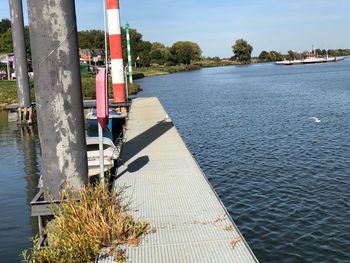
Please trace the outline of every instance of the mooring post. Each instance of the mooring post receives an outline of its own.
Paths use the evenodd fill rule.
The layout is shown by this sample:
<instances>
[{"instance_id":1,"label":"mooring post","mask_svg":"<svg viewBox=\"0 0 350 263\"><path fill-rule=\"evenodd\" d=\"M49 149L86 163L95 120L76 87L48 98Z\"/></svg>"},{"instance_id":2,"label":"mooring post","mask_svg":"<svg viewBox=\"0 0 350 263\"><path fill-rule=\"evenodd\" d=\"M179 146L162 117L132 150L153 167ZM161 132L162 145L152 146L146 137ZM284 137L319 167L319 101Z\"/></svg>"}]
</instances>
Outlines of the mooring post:
<instances>
[{"instance_id":1,"label":"mooring post","mask_svg":"<svg viewBox=\"0 0 350 263\"><path fill-rule=\"evenodd\" d=\"M22 0L9 0L10 6L11 22L12 34L14 53L14 58L15 70L17 86L17 93L19 108L19 114L20 112L19 120L21 120L23 115L23 122L25 122L27 109L26 108L31 108L30 89L28 72L27 57L25 43L24 25L23 18L23 13ZM24 108L26 110L23 112L20 110ZM28 121L31 123L31 120Z\"/></svg>"},{"instance_id":2,"label":"mooring post","mask_svg":"<svg viewBox=\"0 0 350 263\"><path fill-rule=\"evenodd\" d=\"M130 71L128 69L128 66L126 66L124 71L125 85L126 101L130 100L129 99L129 92L128 94L129 90L128 92L129 87L128 86L128 70L129 72L130 74ZM132 85L132 82L131 83Z\"/></svg>"},{"instance_id":3,"label":"mooring post","mask_svg":"<svg viewBox=\"0 0 350 263\"><path fill-rule=\"evenodd\" d=\"M132 62L131 49L130 32L129 28L129 24L127 23L125 27L126 34L127 46L128 65L128 70L129 80L130 84L133 84L132 69ZM127 83L127 80L126 81Z\"/></svg>"},{"instance_id":4,"label":"mooring post","mask_svg":"<svg viewBox=\"0 0 350 263\"><path fill-rule=\"evenodd\" d=\"M50 194L54 200L58 200L61 192L68 188L77 191L88 183L88 172L84 123L82 92L79 60L75 6L75 1L67 0L54 0L50 1L28 0L28 6L30 34L36 97L38 130L41 144L42 171L44 198L49 201Z\"/></svg>"},{"instance_id":5,"label":"mooring post","mask_svg":"<svg viewBox=\"0 0 350 263\"><path fill-rule=\"evenodd\" d=\"M121 102L125 102L125 92L124 70L122 53L121 30L119 0L106 0L107 15L110 46L111 71L113 87L113 99L115 103Z\"/></svg>"},{"instance_id":6,"label":"mooring post","mask_svg":"<svg viewBox=\"0 0 350 263\"><path fill-rule=\"evenodd\" d=\"M22 123L22 110L20 106L19 105L17 110L18 114L18 123Z\"/></svg>"}]
</instances>

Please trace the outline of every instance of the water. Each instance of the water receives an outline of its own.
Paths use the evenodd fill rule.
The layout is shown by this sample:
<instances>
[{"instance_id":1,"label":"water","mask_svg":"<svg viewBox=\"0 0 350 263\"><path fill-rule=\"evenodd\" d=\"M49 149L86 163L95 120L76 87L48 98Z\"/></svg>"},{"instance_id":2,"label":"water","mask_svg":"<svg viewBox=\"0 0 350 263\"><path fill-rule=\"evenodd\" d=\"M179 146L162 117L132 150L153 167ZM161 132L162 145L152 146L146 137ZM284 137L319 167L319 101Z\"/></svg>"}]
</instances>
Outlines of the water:
<instances>
[{"instance_id":1,"label":"water","mask_svg":"<svg viewBox=\"0 0 350 263\"><path fill-rule=\"evenodd\" d=\"M140 81L144 89L140 96L158 96L183 137L256 255L261 262L350 262L350 142L349 138L350 122L350 60L339 63L283 67L269 64L204 69L200 71L144 79ZM0 204L1 208L0 227L0 262L19 262L19 251L30 246L29 238L36 233L36 221L30 217L29 203L35 194L40 167L39 144L35 130L9 125L4 114L0 111ZM322 122L316 123L310 117L318 117Z\"/></svg>"},{"instance_id":2,"label":"water","mask_svg":"<svg viewBox=\"0 0 350 263\"><path fill-rule=\"evenodd\" d=\"M340 63L292 66L287 67L264 64L234 67L204 69L200 71L144 79L140 82L144 90L141 96L158 96L194 155L258 258L262 262L350 262L350 87L350 59ZM318 124L310 117L317 117L322 121Z\"/></svg>"},{"instance_id":3,"label":"water","mask_svg":"<svg viewBox=\"0 0 350 263\"><path fill-rule=\"evenodd\" d=\"M7 113L0 111L0 207L1 211L0 222L0 262L20 262L20 254L22 250L31 247L30 238L37 233L37 223L36 219L30 217L30 209L29 204L37 192L37 184L39 176L40 163L39 162L39 144L35 128L19 127L15 124L14 125L7 123Z\"/></svg>"}]
</instances>

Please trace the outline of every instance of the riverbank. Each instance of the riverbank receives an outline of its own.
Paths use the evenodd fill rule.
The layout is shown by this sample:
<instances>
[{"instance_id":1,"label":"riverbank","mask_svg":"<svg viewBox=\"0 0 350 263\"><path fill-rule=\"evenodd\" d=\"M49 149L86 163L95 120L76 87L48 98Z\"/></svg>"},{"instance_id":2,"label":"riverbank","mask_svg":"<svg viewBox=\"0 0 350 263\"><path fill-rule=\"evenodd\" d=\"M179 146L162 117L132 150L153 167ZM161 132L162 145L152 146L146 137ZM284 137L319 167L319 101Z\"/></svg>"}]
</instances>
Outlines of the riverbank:
<instances>
[{"instance_id":1,"label":"riverbank","mask_svg":"<svg viewBox=\"0 0 350 263\"><path fill-rule=\"evenodd\" d=\"M142 74L146 77L166 75L175 73L192 71L199 70L203 68L216 67L228 66L237 65L242 65L242 63L237 61L227 60L200 60L202 61L197 61L190 65L161 66L163 65L138 68L135 70L135 74ZM0 110L5 108L9 104L17 102L17 96L16 81L5 81L0 81ZM83 93L84 99L95 99L95 73L89 73L81 73L82 78L82 83ZM129 95L137 94L142 89L139 84L135 83L128 86ZM31 99L35 102L34 85L33 80L30 80ZM252 59L250 64L257 63L257 60ZM112 86L111 78L109 78L109 86ZM110 96L112 96L112 89L110 89Z\"/></svg>"},{"instance_id":2,"label":"riverbank","mask_svg":"<svg viewBox=\"0 0 350 263\"><path fill-rule=\"evenodd\" d=\"M177 65L175 66L154 66L139 68L135 69L136 73L141 73L146 77L156 76L172 74L173 73L184 72L191 71L200 70L202 67L198 65Z\"/></svg>"},{"instance_id":3,"label":"riverbank","mask_svg":"<svg viewBox=\"0 0 350 263\"><path fill-rule=\"evenodd\" d=\"M230 66L235 65L242 65L242 63L238 61L230 60L202 60L194 63L194 64L199 66L203 68L214 67Z\"/></svg>"},{"instance_id":4,"label":"riverbank","mask_svg":"<svg viewBox=\"0 0 350 263\"><path fill-rule=\"evenodd\" d=\"M161 65L157 66L153 66L141 68L136 68L135 71L136 73L140 73L144 74L145 77L157 76L166 75L174 73L185 72L199 70L203 68L214 67L228 66L235 65L241 65L241 63L237 61L225 60L221 60L217 61L213 60L200 60L202 61L197 61L190 65L185 65L165 66Z\"/></svg>"},{"instance_id":5,"label":"riverbank","mask_svg":"<svg viewBox=\"0 0 350 263\"><path fill-rule=\"evenodd\" d=\"M0 83L0 110L5 109L7 105L17 102L17 90L16 81L14 80L6 81L8 80L2 80ZM87 100L90 99L95 99L95 84L96 86L95 74L86 73L82 73L82 78L83 98ZM140 85L134 82L131 86L129 83L128 87L129 95L137 94L141 89ZM34 84L33 80L30 80L30 92L32 101L35 101ZM112 87L111 77L109 80L109 86ZM112 95L112 89L110 89L110 95Z\"/></svg>"},{"instance_id":6,"label":"riverbank","mask_svg":"<svg viewBox=\"0 0 350 263\"><path fill-rule=\"evenodd\" d=\"M11 81L1 80L0 83L0 110L5 108L8 104L15 103L18 101L17 98L17 92L16 81ZM32 100L34 99L34 85L33 81L30 81L30 92Z\"/></svg>"}]
</instances>

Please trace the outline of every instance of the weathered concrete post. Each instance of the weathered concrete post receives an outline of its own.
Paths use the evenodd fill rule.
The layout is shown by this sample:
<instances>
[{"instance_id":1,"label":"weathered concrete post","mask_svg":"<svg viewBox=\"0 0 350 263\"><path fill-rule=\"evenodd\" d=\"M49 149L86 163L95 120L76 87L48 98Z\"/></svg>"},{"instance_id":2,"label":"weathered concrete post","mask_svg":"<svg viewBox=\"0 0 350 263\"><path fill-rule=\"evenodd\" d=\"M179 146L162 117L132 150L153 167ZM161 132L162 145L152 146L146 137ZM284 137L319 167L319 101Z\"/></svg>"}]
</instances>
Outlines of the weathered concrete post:
<instances>
[{"instance_id":1,"label":"weathered concrete post","mask_svg":"<svg viewBox=\"0 0 350 263\"><path fill-rule=\"evenodd\" d=\"M17 87L17 92L19 107L19 120L21 120L21 109L24 108L25 116L27 112L27 108L31 108L30 90L28 72L27 57L25 43L25 41L23 15L22 0L9 0L10 6L11 22L13 43L14 53L14 58L15 68ZM28 121L31 122L31 120Z\"/></svg>"},{"instance_id":2,"label":"weathered concrete post","mask_svg":"<svg viewBox=\"0 0 350 263\"><path fill-rule=\"evenodd\" d=\"M54 199L58 199L60 192L68 187L72 187L76 191L88 182L88 173L84 124L82 93L78 49L75 7L75 1L69 0L28 0L28 9L33 66L37 108L37 120L42 152L42 164L43 186L46 201L49 197L46 191L49 191Z\"/></svg>"},{"instance_id":3,"label":"weathered concrete post","mask_svg":"<svg viewBox=\"0 0 350 263\"><path fill-rule=\"evenodd\" d=\"M7 79L10 80L11 78L10 68L9 55L6 55L7 65Z\"/></svg>"}]
</instances>

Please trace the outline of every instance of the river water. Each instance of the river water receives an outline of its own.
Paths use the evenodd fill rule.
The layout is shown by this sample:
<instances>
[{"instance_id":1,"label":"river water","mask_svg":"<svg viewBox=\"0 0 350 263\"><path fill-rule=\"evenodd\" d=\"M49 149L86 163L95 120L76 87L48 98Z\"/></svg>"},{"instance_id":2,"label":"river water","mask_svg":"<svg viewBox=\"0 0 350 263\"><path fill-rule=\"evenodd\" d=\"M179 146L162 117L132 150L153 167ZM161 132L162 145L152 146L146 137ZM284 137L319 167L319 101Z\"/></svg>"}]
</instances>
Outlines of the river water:
<instances>
[{"instance_id":1,"label":"river water","mask_svg":"<svg viewBox=\"0 0 350 263\"><path fill-rule=\"evenodd\" d=\"M18 126L14 123L7 123L7 113L0 111L0 207L1 211L0 222L0 262L19 262L21 250L31 247L30 238L37 233L37 222L36 218L31 218L29 204L37 192L37 187L40 170L39 141L35 127L22 127Z\"/></svg>"},{"instance_id":2,"label":"river water","mask_svg":"<svg viewBox=\"0 0 350 263\"><path fill-rule=\"evenodd\" d=\"M286 66L276 66L272 64L263 64L204 69L199 71L148 78L139 81L144 89L139 96L158 96L160 100L241 231L257 257L262 262L350 262L350 78L350 59L342 62L314 65ZM0 113L0 203L2 210L0 220L0 262L19 261L18 255L22 249L30 245L28 239L36 230L36 222L30 218L29 202L35 193L39 173L39 144L35 131L7 124L4 114ZM313 117L320 119L318 124Z\"/></svg>"},{"instance_id":3,"label":"river water","mask_svg":"<svg viewBox=\"0 0 350 263\"><path fill-rule=\"evenodd\" d=\"M350 262L350 60L337 63L291 66L278 66L271 64L262 64L243 66L204 69L200 71L143 79L140 83L144 89L143 96L158 96L194 155L259 260L265 262ZM310 117L317 117L321 122L317 123Z\"/></svg>"}]
</instances>

